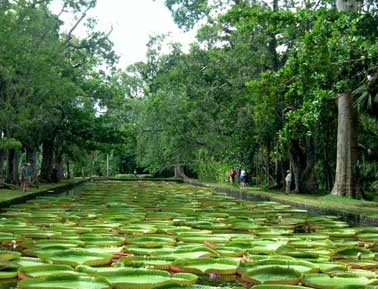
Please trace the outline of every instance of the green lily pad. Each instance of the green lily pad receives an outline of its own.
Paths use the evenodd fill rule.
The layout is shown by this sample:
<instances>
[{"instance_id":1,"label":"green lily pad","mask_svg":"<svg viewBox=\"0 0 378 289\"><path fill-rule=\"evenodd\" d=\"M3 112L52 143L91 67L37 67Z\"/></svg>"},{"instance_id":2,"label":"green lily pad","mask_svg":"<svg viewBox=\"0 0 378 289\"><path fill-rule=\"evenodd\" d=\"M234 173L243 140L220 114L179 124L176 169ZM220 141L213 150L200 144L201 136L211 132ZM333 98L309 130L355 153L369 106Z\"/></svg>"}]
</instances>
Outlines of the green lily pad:
<instances>
[{"instance_id":1,"label":"green lily pad","mask_svg":"<svg viewBox=\"0 0 378 289\"><path fill-rule=\"evenodd\" d=\"M220 256L227 257L240 257L244 255L246 251L246 250L240 248L234 247L230 247L226 246L228 247L216 248L215 250Z\"/></svg>"},{"instance_id":2,"label":"green lily pad","mask_svg":"<svg viewBox=\"0 0 378 289\"><path fill-rule=\"evenodd\" d=\"M16 278L18 273L18 266L17 266L13 264L0 264L0 279L7 279Z\"/></svg>"},{"instance_id":3,"label":"green lily pad","mask_svg":"<svg viewBox=\"0 0 378 289\"><path fill-rule=\"evenodd\" d=\"M40 239L42 240L37 240L33 242L33 245L40 248L54 246L64 246L67 248L73 248L77 247L84 246L85 243L83 241L75 240L65 240L45 239Z\"/></svg>"},{"instance_id":4,"label":"green lily pad","mask_svg":"<svg viewBox=\"0 0 378 289\"><path fill-rule=\"evenodd\" d=\"M345 248L342 248L335 251L333 255L334 255L334 258L343 258L362 259L374 259L375 255L375 254L370 251L370 250L358 247L349 247Z\"/></svg>"},{"instance_id":5,"label":"green lily pad","mask_svg":"<svg viewBox=\"0 0 378 289\"><path fill-rule=\"evenodd\" d=\"M299 248L316 248L323 247L330 248L334 247L334 243L329 240L310 240L312 241L306 240L303 240L299 241L295 241L289 242L289 245Z\"/></svg>"},{"instance_id":6,"label":"green lily pad","mask_svg":"<svg viewBox=\"0 0 378 289\"><path fill-rule=\"evenodd\" d=\"M160 236L140 236L142 237L138 237L130 238L128 241L129 244L132 244L138 246L138 247L155 248L166 246L173 246L176 244L176 240L173 238L166 237Z\"/></svg>"},{"instance_id":7,"label":"green lily pad","mask_svg":"<svg viewBox=\"0 0 378 289\"><path fill-rule=\"evenodd\" d=\"M60 252L66 250L70 248L69 246L67 247L63 245L58 245L54 246L48 246L41 248L33 248L27 249L23 251L26 256L38 257L42 258L45 255L50 255L53 253Z\"/></svg>"},{"instance_id":8,"label":"green lily pad","mask_svg":"<svg viewBox=\"0 0 378 289\"><path fill-rule=\"evenodd\" d=\"M177 261L173 264L182 271L197 274L203 274L216 273L222 275L229 275L236 274L236 271L240 263L232 259L221 258L217 259L210 259L200 258L202 259L184 260Z\"/></svg>"},{"instance_id":9,"label":"green lily pad","mask_svg":"<svg viewBox=\"0 0 378 289\"><path fill-rule=\"evenodd\" d=\"M66 265L62 265L50 264L46 265L42 264L43 265L30 266L25 268L21 268L19 271L19 275L21 279L25 279L27 277L42 277L59 274L66 273L70 273L74 274L75 272L71 266Z\"/></svg>"},{"instance_id":10,"label":"green lily pad","mask_svg":"<svg viewBox=\"0 0 378 289\"><path fill-rule=\"evenodd\" d=\"M142 234L153 234L157 232L158 230L159 229L155 226L144 224L137 225L135 224L136 225L131 225L120 229L121 232L129 233Z\"/></svg>"},{"instance_id":11,"label":"green lily pad","mask_svg":"<svg viewBox=\"0 0 378 289\"><path fill-rule=\"evenodd\" d=\"M125 238L121 237L111 236L103 236L99 235L95 236L86 236L84 235L80 237L80 240L84 241L86 245L95 246L120 246L124 244L125 242Z\"/></svg>"},{"instance_id":12,"label":"green lily pad","mask_svg":"<svg viewBox=\"0 0 378 289\"><path fill-rule=\"evenodd\" d=\"M22 267L28 267L33 266L31 267L38 265L47 264L50 262L46 261L45 261L39 258L25 257L20 257L19 259L12 261L14 263Z\"/></svg>"},{"instance_id":13,"label":"green lily pad","mask_svg":"<svg viewBox=\"0 0 378 289\"><path fill-rule=\"evenodd\" d=\"M21 253L16 251L12 251L0 250L0 262L4 262L16 259L20 257L21 255Z\"/></svg>"},{"instance_id":14,"label":"green lily pad","mask_svg":"<svg viewBox=\"0 0 378 289\"><path fill-rule=\"evenodd\" d=\"M122 266L129 267L143 267L161 270L168 270L173 265L174 261L172 260L168 260L152 258L134 257L123 257L125 258L121 258L120 263Z\"/></svg>"},{"instance_id":15,"label":"green lily pad","mask_svg":"<svg viewBox=\"0 0 378 289\"><path fill-rule=\"evenodd\" d=\"M314 261L314 265L315 264L320 267L320 272L324 272L341 271L347 271L348 269L345 263L335 262L320 262Z\"/></svg>"},{"instance_id":16,"label":"green lily pad","mask_svg":"<svg viewBox=\"0 0 378 289\"><path fill-rule=\"evenodd\" d=\"M111 285L105 279L101 278L83 276L68 274L64 274L60 275L56 275L50 276L43 278L36 278L23 280L19 282L18 287L20 289L76 289L80 288L91 289L110 289Z\"/></svg>"},{"instance_id":17,"label":"green lily pad","mask_svg":"<svg viewBox=\"0 0 378 289\"><path fill-rule=\"evenodd\" d=\"M49 255L44 255L42 259L51 261L55 264L66 264L72 266L82 265L99 266L109 264L112 262L112 255L104 253L97 253L89 250L79 249L73 248L75 249L68 249L60 252L56 252Z\"/></svg>"},{"instance_id":18,"label":"green lily pad","mask_svg":"<svg viewBox=\"0 0 378 289\"><path fill-rule=\"evenodd\" d=\"M279 259L269 258L271 259L266 259L254 262L249 264L247 263L242 263L239 269L240 271L248 273L249 270L257 268L262 268L274 265L275 266L285 268L290 268L302 273L315 273L319 272L320 268L317 265L307 261L298 259Z\"/></svg>"},{"instance_id":19,"label":"green lily pad","mask_svg":"<svg viewBox=\"0 0 378 289\"><path fill-rule=\"evenodd\" d=\"M254 289L306 289L306 288L308 289L308 287L299 286L293 285L284 285L278 284L280 285L275 284L272 284L268 285L258 285L251 287Z\"/></svg>"},{"instance_id":20,"label":"green lily pad","mask_svg":"<svg viewBox=\"0 0 378 289\"><path fill-rule=\"evenodd\" d=\"M281 284L294 285L298 284L302 277L302 273L293 269L289 268L285 268L278 266L273 265L271 266L265 266L261 268L257 267L249 270L245 272L243 272L242 279L256 284Z\"/></svg>"},{"instance_id":21,"label":"green lily pad","mask_svg":"<svg viewBox=\"0 0 378 289\"><path fill-rule=\"evenodd\" d=\"M88 246L84 248L86 249L85 250L97 253L103 253L116 255L118 254L122 254L124 247L123 246L119 247L102 247L92 246Z\"/></svg>"},{"instance_id":22,"label":"green lily pad","mask_svg":"<svg viewBox=\"0 0 378 289\"><path fill-rule=\"evenodd\" d=\"M194 284L198 278L196 275L187 273L178 273L173 275L168 272L164 271L156 270L132 269L124 269L123 271L109 272L99 272L98 275L103 277L107 279L112 285L116 289L133 289L137 288L144 289L150 289L159 287L163 286L174 285L179 285L181 286Z\"/></svg>"},{"instance_id":23,"label":"green lily pad","mask_svg":"<svg viewBox=\"0 0 378 289\"><path fill-rule=\"evenodd\" d=\"M362 286L366 286L371 282L368 278L364 277L348 277L350 276L343 277L337 276L339 277L333 277L326 274L321 273L319 274L307 274L303 276L302 282L304 285L315 288L324 289L332 289L336 288L341 285L345 286L347 285Z\"/></svg>"}]
</instances>

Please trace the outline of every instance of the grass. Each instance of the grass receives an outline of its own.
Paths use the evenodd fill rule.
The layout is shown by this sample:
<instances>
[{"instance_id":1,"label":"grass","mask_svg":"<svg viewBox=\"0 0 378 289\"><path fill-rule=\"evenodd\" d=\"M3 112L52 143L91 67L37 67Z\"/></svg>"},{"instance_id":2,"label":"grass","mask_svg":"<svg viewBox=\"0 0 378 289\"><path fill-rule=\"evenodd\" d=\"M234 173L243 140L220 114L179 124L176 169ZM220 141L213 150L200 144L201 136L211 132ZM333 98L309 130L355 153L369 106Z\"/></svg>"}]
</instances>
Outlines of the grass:
<instances>
[{"instance_id":1,"label":"grass","mask_svg":"<svg viewBox=\"0 0 378 289\"><path fill-rule=\"evenodd\" d=\"M33 187L26 191L27 192L22 192L21 189L16 190L4 189L0 189L0 202L4 201L8 201L16 198L21 197L32 194L38 192L47 190L55 188L64 185L77 182L79 180L77 179L72 179L70 180L64 180L59 183L55 184L41 184L37 187Z\"/></svg>"},{"instance_id":2,"label":"grass","mask_svg":"<svg viewBox=\"0 0 378 289\"><path fill-rule=\"evenodd\" d=\"M266 196L272 198L273 201L278 200L293 202L324 209L334 209L339 210L344 212L353 213L365 216L378 217L378 202L352 199L338 196L334 196L329 194L325 195L307 194L299 194L291 193L287 195L283 192L277 191L271 191L261 188L254 186L249 186L242 190L249 192L252 194ZM234 185L223 183L224 184L214 183L209 183L210 186L214 187L218 187L239 189L239 187Z\"/></svg>"}]
</instances>

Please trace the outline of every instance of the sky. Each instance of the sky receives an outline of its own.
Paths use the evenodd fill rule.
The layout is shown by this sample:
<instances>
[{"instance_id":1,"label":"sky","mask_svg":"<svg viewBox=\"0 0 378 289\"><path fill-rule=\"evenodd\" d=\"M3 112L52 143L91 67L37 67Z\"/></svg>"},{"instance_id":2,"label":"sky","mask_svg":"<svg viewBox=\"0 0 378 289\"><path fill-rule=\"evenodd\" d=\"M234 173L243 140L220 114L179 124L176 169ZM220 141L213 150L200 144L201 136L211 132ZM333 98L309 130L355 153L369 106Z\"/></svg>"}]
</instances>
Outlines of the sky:
<instances>
[{"instance_id":1,"label":"sky","mask_svg":"<svg viewBox=\"0 0 378 289\"><path fill-rule=\"evenodd\" d=\"M164 0L97 0L97 6L88 13L88 17L95 17L98 21L97 29L106 32L110 31L113 26L113 30L109 38L114 42L114 48L117 54L121 57L119 65L120 68L126 68L126 66L136 62L145 60L145 55L147 50L146 45L149 40L150 35L166 33L171 33L171 37L172 41L183 43L184 48L194 41L195 37L195 32L185 33L176 26L172 19L170 12L164 5ZM85 29L82 24L76 31L77 36L85 35ZM66 23L66 28L71 27L69 23L73 20L66 16L61 17ZM59 11L60 7L58 3L53 7L53 11Z\"/></svg>"}]
</instances>

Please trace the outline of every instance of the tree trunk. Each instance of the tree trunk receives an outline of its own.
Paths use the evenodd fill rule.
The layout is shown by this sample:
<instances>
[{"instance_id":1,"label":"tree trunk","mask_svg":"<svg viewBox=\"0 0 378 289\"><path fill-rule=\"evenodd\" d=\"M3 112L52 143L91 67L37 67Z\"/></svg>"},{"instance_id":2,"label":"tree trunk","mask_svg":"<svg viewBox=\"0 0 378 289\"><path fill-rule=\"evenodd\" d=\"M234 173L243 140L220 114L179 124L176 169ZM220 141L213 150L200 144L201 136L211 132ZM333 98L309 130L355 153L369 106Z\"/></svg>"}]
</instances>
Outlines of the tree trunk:
<instances>
[{"instance_id":1,"label":"tree trunk","mask_svg":"<svg viewBox=\"0 0 378 289\"><path fill-rule=\"evenodd\" d=\"M40 176L41 180L49 182L51 182L51 175L53 168L53 151L54 141L51 139L46 139L43 141L42 148L42 157L41 172Z\"/></svg>"},{"instance_id":2,"label":"tree trunk","mask_svg":"<svg viewBox=\"0 0 378 289\"><path fill-rule=\"evenodd\" d=\"M3 181L4 177L3 171L4 155L5 154L4 150L0 150L0 184Z\"/></svg>"},{"instance_id":3,"label":"tree trunk","mask_svg":"<svg viewBox=\"0 0 378 289\"><path fill-rule=\"evenodd\" d=\"M32 183L38 185L39 181L38 180L38 154L36 150L34 151L33 151L31 159L32 173Z\"/></svg>"},{"instance_id":4,"label":"tree trunk","mask_svg":"<svg viewBox=\"0 0 378 289\"><path fill-rule=\"evenodd\" d=\"M64 165L63 154L60 152L58 152L57 151L55 160L56 164L55 166L57 170L57 178L59 182L64 176Z\"/></svg>"},{"instance_id":5,"label":"tree trunk","mask_svg":"<svg viewBox=\"0 0 378 289\"><path fill-rule=\"evenodd\" d=\"M176 165L174 167L174 177L177 178L185 177L185 175L182 164L180 162L180 158L178 157L176 157Z\"/></svg>"},{"instance_id":6,"label":"tree trunk","mask_svg":"<svg viewBox=\"0 0 378 289\"><path fill-rule=\"evenodd\" d=\"M351 93L338 94L338 120L337 143L337 155L335 183L331 193L334 195L352 197L354 198L359 197L358 188L355 177L357 153L356 124L356 116L353 107L353 98Z\"/></svg>"},{"instance_id":7,"label":"tree trunk","mask_svg":"<svg viewBox=\"0 0 378 289\"><path fill-rule=\"evenodd\" d=\"M304 152L300 145L299 140L292 140L290 148L290 158L292 173L293 173L295 186L294 191L298 193L310 193L315 191L314 183L313 172L315 162L314 141L312 137L306 137L305 144L306 148Z\"/></svg>"},{"instance_id":8,"label":"tree trunk","mask_svg":"<svg viewBox=\"0 0 378 289\"><path fill-rule=\"evenodd\" d=\"M18 163L18 155L16 150L14 149L10 149L8 152L8 162L7 179L7 183L12 184L18 184L19 182Z\"/></svg>"},{"instance_id":9,"label":"tree trunk","mask_svg":"<svg viewBox=\"0 0 378 289\"><path fill-rule=\"evenodd\" d=\"M71 177L70 165L68 159L66 162L67 175L67 179L70 179Z\"/></svg>"}]
</instances>

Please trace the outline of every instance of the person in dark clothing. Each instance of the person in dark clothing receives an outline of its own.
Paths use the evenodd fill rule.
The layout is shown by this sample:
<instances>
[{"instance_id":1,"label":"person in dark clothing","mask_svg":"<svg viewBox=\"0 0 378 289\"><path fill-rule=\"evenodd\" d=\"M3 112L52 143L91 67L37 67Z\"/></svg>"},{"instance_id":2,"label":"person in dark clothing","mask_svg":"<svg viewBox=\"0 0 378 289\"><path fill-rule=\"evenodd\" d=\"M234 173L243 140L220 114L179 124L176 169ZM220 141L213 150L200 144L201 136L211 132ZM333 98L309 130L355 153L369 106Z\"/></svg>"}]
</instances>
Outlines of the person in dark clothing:
<instances>
[{"instance_id":1,"label":"person in dark clothing","mask_svg":"<svg viewBox=\"0 0 378 289\"><path fill-rule=\"evenodd\" d=\"M58 183L58 172L57 168L54 167L52 170L51 175L51 181L54 183Z\"/></svg>"},{"instance_id":2,"label":"person in dark clothing","mask_svg":"<svg viewBox=\"0 0 378 289\"><path fill-rule=\"evenodd\" d=\"M234 184L235 182L235 178L237 174L237 172L235 168L232 168L229 173L230 179L231 184Z\"/></svg>"}]
</instances>

